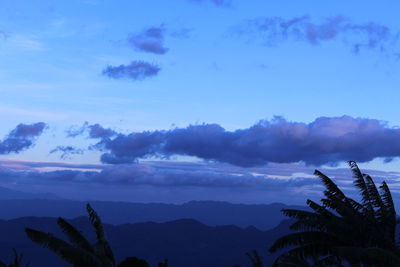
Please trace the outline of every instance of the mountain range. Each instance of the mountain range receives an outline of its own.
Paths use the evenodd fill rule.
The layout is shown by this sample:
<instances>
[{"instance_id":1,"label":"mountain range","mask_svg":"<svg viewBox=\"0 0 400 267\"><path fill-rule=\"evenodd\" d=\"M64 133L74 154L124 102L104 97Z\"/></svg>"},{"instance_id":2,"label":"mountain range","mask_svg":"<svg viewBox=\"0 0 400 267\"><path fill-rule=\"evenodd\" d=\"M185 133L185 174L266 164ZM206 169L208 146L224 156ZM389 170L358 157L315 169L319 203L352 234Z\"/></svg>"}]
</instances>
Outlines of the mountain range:
<instances>
[{"instance_id":1,"label":"mountain range","mask_svg":"<svg viewBox=\"0 0 400 267\"><path fill-rule=\"evenodd\" d=\"M210 226L229 225L231 224L240 227L246 227L253 226L261 230L267 230L274 227L285 218L280 210L284 208L296 208L305 209L304 207L298 206L289 206L281 203L265 204L234 204L226 202L204 201L193 201L182 204L144 203L114 202L93 201L89 201L93 208L100 214L103 221L110 224L122 224L153 221L161 223L181 219L193 219ZM0 200L0 219L6 220L29 216L44 217L54 217L75 218L81 216L86 216L85 203L87 202L67 200L33 199L15 199L11 200Z\"/></svg>"},{"instance_id":2,"label":"mountain range","mask_svg":"<svg viewBox=\"0 0 400 267\"><path fill-rule=\"evenodd\" d=\"M147 222L142 223L115 225L105 224L104 228L108 239L115 253L116 258L120 261L126 257L133 256L145 259L153 266L167 258L171 267L202 267L206 266L210 267L233 266L237 263L241 266L251 266L250 262L245 253L256 249L263 259L266 266L270 266L275 256L266 252L274 240L288 231L288 221L284 221L276 227L267 231L261 231L254 227L241 228L231 225L210 227L191 219L181 219L164 223ZM30 267L70 266L53 253L28 239L24 231L26 227L52 233L59 237L64 237L57 224L55 218L22 217L17 219L0 221L0 252L1 260L11 262L11 248L15 248L24 255L25 260L30 262ZM93 230L86 217L80 217L69 221L90 240L95 239Z\"/></svg>"}]
</instances>

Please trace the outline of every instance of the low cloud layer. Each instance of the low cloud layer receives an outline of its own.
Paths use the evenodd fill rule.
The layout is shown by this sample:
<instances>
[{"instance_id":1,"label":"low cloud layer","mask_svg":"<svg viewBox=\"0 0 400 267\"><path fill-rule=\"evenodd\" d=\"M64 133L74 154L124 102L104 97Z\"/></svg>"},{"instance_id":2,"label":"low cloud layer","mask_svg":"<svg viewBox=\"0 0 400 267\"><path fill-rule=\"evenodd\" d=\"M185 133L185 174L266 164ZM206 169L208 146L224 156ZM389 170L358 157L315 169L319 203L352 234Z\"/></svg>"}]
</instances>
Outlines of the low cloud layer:
<instances>
[{"instance_id":1,"label":"low cloud layer","mask_svg":"<svg viewBox=\"0 0 400 267\"><path fill-rule=\"evenodd\" d=\"M247 35L251 35L260 37L263 43L268 46L275 45L288 40L302 41L314 45L318 45L328 41L337 40L343 41L347 45L351 46L352 51L356 53L363 49L375 49L381 51L386 50L388 46L393 44L397 39L397 35L392 33L387 26L372 22L360 23L356 23L345 17L339 16L329 17L318 23L314 22L310 17L305 16L288 19L277 17L267 17L250 20L236 29L240 34Z\"/></svg>"},{"instance_id":2,"label":"low cloud layer","mask_svg":"<svg viewBox=\"0 0 400 267\"><path fill-rule=\"evenodd\" d=\"M0 143L0 154L18 153L33 146L35 141L37 137L41 135L46 126L46 124L42 122L39 122L34 124L20 124L16 126L16 128L11 131Z\"/></svg>"},{"instance_id":3,"label":"low cloud layer","mask_svg":"<svg viewBox=\"0 0 400 267\"><path fill-rule=\"evenodd\" d=\"M147 78L153 77L157 75L161 69L159 66L147 62L141 61L133 61L127 65L111 66L107 66L102 72L102 74L110 78L117 79L143 80Z\"/></svg>"},{"instance_id":4,"label":"low cloud layer","mask_svg":"<svg viewBox=\"0 0 400 267\"><path fill-rule=\"evenodd\" d=\"M371 119L344 116L340 117L321 117L310 123L290 122L279 116L270 121L264 120L248 128L228 131L218 124L211 124L191 125L185 128L177 128L170 130L149 131L126 134L105 135L89 136L100 140L93 147L105 152L101 157L102 163L117 164L134 163L140 159L153 157L160 158L166 158L176 155L193 156L208 161L222 162L244 167L261 166L270 163L289 163L300 162L317 166L325 164L335 164L351 160L359 162L366 162L377 158L392 159L400 156L400 129L390 127L382 121ZM100 133L107 130L101 127Z\"/></svg>"},{"instance_id":5,"label":"low cloud layer","mask_svg":"<svg viewBox=\"0 0 400 267\"><path fill-rule=\"evenodd\" d=\"M85 184L94 183L98 184L131 185L171 186L180 187L194 186L198 187L263 188L276 189L281 186L290 187L299 187L318 184L318 180L312 175L313 169L302 165L284 165L275 164L261 168L245 168L232 166L227 164L162 161L150 161L137 164L111 165L97 165L67 164L51 162L32 162L5 160L0 160L0 174L4 181L24 183L71 183ZM292 175L304 172L304 177ZM51 167L53 171L40 171Z\"/></svg>"},{"instance_id":6,"label":"low cloud layer","mask_svg":"<svg viewBox=\"0 0 400 267\"><path fill-rule=\"evenodd\" d=\"M5 160L0 160L0 174L3 178L2 182L23 183L28 184L32 183L43 184L65 183L119 185L145 185L167 187L186 187L190 186L199 187L255 188L277 188L283 186L287 188L306 186L315 184L318 180L301 177L292 177L293 172L293 168L288 168L283 172L278 170L278 166L274 166L263 169L255 169L251 170L224 164L215 164L180 162L170 162L154 161L137 164L111 165L81 165L49 163L43 162L41 163ZM281 177L285 176L287 178L281 179L274 178L275 173L279 173ZM47 171L40 171L47 168L52 168L57 170Z\"/></svg>"},{"instance_id":7,"label":"low cloud layer","mask_svg":"<svg viewBox=\"0 0 400 267\"><path fill-rule=\"evenodd\" d=\"M131 34L127 39L128 44L133 48L138 51L157 54L163 54L167 53L169 49L164 46L164 41L166 30L163 25L158 27L151 27L146 29L139 33Z\"/></svg>"},{"instance_id":8,"label":"low cloud layer","mask_svg":"<svg viewBox=\"0 0 400 267\"><path fill-rule=\"evenodd\" d=\"M181 202L195 199L216 200L251 203L270 202L280 201L301 204L308 198L318 199L322 191L322 186L318 178L312 175L314 168L303 164L271 164L267 166L254 168L245 168L219 163L204 163L161 161L148 161L135 164L114 165L94 164L78 164L50 162L30 162L11 160L0 160L0 185L19 190L40 193L51 192L60 196L68 198L85 199L140 201L145 202L154 201ZM323 169L319 169L334 179L337 184L353 195L357 193L351 185L351 171L347 168ZM389 184L393 193L398 194L399 190L398 181L400 174L368 170L363 170L370 175L379 183L383 177Z\"/></svg>"}]
</instances>

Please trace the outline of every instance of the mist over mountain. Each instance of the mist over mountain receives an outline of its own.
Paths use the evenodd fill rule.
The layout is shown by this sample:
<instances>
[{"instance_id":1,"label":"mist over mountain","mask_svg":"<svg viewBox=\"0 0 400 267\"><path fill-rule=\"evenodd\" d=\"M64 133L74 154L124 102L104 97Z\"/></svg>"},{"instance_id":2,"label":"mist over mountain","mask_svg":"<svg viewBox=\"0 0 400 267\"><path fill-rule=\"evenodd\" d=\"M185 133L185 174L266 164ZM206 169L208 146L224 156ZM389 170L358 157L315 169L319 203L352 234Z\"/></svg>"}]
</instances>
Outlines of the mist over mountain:
<instances>
[{"instance_id":1,"label":"mist over mountain","mask_svg":"<svg viewBox=\"0 0 400 267\"><path fill-rule=\"evenodd\" d=\"M210 227L191 219L181 219L165 223L157 223L151 222L131 224L114 225L104 224L105 232L118 261L129 256L134 256L145 259L153 266L167 258L173 267L202 267L206 266L210 267L231 266L238 264L249 267L250 263L244 253L256 249L263 258L266 266L270 266L274 256L267 253L267 249L276 238L287 232L289 223L285 221L269 231L261 231L253 227L243 228L231 225ZM57 226L55 218L26 217L7 221L0 220L0 255L2 260L7 260L11 258L11 248L16 248L19 252L23 252L25 259L31 262L30 267L57 266L63 267L68 265L47 249L43 248L29 240L23 229L27 227L52 233L59 237L65 237ZM81 217L69 221L75 226L90 240L95 240L93 229L86 218Z\"/></svg>"},{"instance_id":2,"label":"mist over mountain","mask_svg":"<svg viewBox=\"0 0 400 267\"><path fill-rule=\"evenodd\" d=\"M246 227L253 226L261 230L266 230L274 227L285 218L280 210L284 208L304 208L296 206L289 206L281 203L263 204L234 204L226 202L206 201L192 201L180 205L159 203L139 203L117 202L91 201L90 203L101 216L105 223L114 224L118 224L144 222L150 221L155 222L165 222L184 218L193 219L210 226L227 225L231 224L240 227ZM0 219L12 219L26 216L47 217L56 217L73 218L81 216L86 216L85 206L85 202L78 201L64 200L28 199L30 200L0 200Z\"/></svg>"}]
</instances>

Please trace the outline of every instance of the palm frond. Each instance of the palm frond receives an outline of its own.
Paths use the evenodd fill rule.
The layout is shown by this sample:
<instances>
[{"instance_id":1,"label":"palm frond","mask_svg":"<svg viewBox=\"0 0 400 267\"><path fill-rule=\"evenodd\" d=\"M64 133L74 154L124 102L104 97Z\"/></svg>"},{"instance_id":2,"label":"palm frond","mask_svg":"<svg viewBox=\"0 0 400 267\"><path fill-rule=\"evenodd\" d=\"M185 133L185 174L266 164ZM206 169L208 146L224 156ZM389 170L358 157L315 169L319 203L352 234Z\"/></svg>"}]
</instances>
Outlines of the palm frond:
<instances>
[{"instance_id":1,"label":"palm frond","mask_svg":"<svg viewBox=\"0 0 400 267\"><path fill-rule=\"evenodd\" d=\"M337 247L333 249L334 253L344 259L350 263L357 264L362 263L368 266L374 265L376 266L395 267L400 266L400 257L397 255L387 250L375 247L364 248L356 247Z\"/></svg>"},{"instance_id":2,"label":"palm frond","mask_svg":"<svg viewBox=\"0 0 400 267\"><path fill-rule=\"evenodd\" d=\"M295 255L285 254L280 256L279 256L272 265L272 267L312 267L312 265L305 259L299 257Z\"/></svg>"},{"instance_id":3,"label":"palm frond","mask_svg":"<svg viewBox=\"0 0 400 267\"><path fill-rule=\"evenodd\" d=\"M90 222L95 229L96 236L98 241L97 246L101 251L100 255L101 254L105 256L106 257L102 260L109 262L113 265L115 265L115 258L112 250L105 236L103 225L100 218L93 208L90 206L89 202L86 206L86 207Z\"/></svg>"},{"instance_id":4,"label":"palm frond","mask_svg":"<svg viewBox=\"0 0 400 267\"><path fill-rule=\"evenodd\" d=\"M354 209L353 205L350 201L346 200L343 200L334 196L330 197L332 198L321 199L321 201L325 207L327 207L330 209L334 210L336 213L344 218L352 219L357 221L364 220L365 216L361 213Z\"/></svg>"},{"instance_id":5,"label":"palm frond","mask_svg":"<svg viewBox=\"0 0 400 267\"><path fill-rule=\"evenodd\" d=\"M382 185L380 186L381 196L385 207L385 211L383 215L384 220L382 223L384 227L387 234L388 241L395 246L396 240L395 242L396 227L397 223L396 222L396 213L392 196L389 188L386 183L387 182L382 182Z\"/></svg>"},{"instance_id":6,"label":"palm frond","mask_svg":"<svg viewBox=\"0 0 400 267\"><path fill-rule=\"evenodd\" d=\"M90 204L88 203L86 206L86 207L90 222L95 229L97 240L101 241L105 241L106 240L104 230L103 225L100 218L93 208L92 208Z\"/></svg>"},{"instance_id":7,"label":"palm frond","mask_svg":"<svg viewBox=\"0 0 400 267\"><path fill-rule=\"evenodd\" d=\"M342 260L338 257L334 255L330 255L325 257L324 257L316 261L314 264L315 267L325 267L327 266L344 267L343 263L342 265Z\"/></svg>"},{"instance_id":8,"label":"palm frond","mask_svg":"<svg viewBox=\"0 0 400 267\"><path fill-rule=\"evenodd\" d=\"M380 220L384 216L385 210L385 206L380 194L372 178L368 175L364 175L365 180L369 193L370 198L373 206L377 209L376 214L376 215Z\"/></svg>"},{"instance_id":9,"label":"palm frond","mask_svg":"<svg viewBox=\"0 0 400 267\"><path fill-rule=\"evenodd\" d=\"M289 228L296 231L278 239L268 250L272 253L282 249L288 250L276 259L274 266L343 266L342 261L355 266L400 266L400 249L395 244L396 224L396 214L391 193L385 181L378 189L371 176L362 173L355 162L350 160L349 164L353 174L355 186L359 191L361 198L360 202L346 196L330 178L316 169L315 173L325 185L324 196L321 200L321 205L307 199L307 204L312 210L307 211L292 209L281 210L285 215L296 220Z\"/></svg>"},{"instance_id":10,"label":"palm frond","mask_svg":"<svg viewBox=\"0 0 400 267\"><path fill-rule=\"evenodd\" d=\"M300 220L305 219L320 217L322 215L308 211L292 209L282 209L281 211L285 216L296 219Z\"/></svg>"},{"instance_id":11,"label":"palm frond","mask_svg":"<svg viewBox=\"0 0 400 267\"><path fill-rule=\"evenodd\" d=\"M332 217L335 216L332 212L326 209L326 207L320 205L313 201L309 199L308 198L307 202L306 202L309 207L317 213L328 217Z\"/></svg>"},{"instance_id":12,"label":"palm frond","mask_svg":"<svg viewBox=\"0 0 400 267\"><path fill-rule=\"evenodd\" d=\"M52 234L28 228L25 228L25 232L32 241L41 245L46 248L51 250L58 255L63 259L68 262L75 266L84 267L84 266L91 267L102 267L101 262L92 255L81 249L72 246L66 242L52 235Z\"/></svg>"},{"instance_id":13,"label":"palm frond","mask_svg":"<svg viewBox=\"0 0 400 267\"><path fill-rule=\"evenodd\" d=\"M346 209L353 213L356 212L360 212L360 204L356 202L349 199L339 188L330 178L318 170L314 170L314 175L318 176L323 183L326 189L324 192L325 197L332 202L340 201L346 203L347 208ZM336 208L331 207L330 208L334 209Z\"/></svg>"},{"instance_id":14,"label":"palm frond","mask_svg":"<svg viewBox=\"0 0 400 267\"><path fill-rule=\"evenodd\" d=\"M37 243L46 248L48 248L58 254L64 248L68 247L72 247L71 245L61 239L58 238L54 236L50 233L47 233L40 231L28 228L24 228L27 235L33 242Z\"/></svg>"},{"instance_id":15,"label":"palm frond","mask_svg":"<svg viewBox=\"0 0 400 267\"><path fill-rule=\"evenodd\" d=\"M346 197L345 195L331 179L327 176L318 170L314 170L314 175L318 176L323 183L326 188L326 190L324 190L324 195L328 198L330 198L332 196L334 196L340 199L345 199Z\"/></svg>"},{"instance_id":16,"label":"palm frond","mask_svg":"<svg viewBox=\"0 0 400 267\"><path fill-rule=\"evenodd\" d=\"M63 218L59 218L58 217L57 222L60 227L62 231L74 245L87 251L93 253L93 248L92 246L86 238L73 226L65 220Z\"/></svg>"},{"instance_id":17,"label":"palm frond","mask_svg":"<svg viewBox=\"0 0 400 267\"><path fill-rule=\"evenodd\" d=\"M356 162L352 161L349 161L348 163L352 171L354 180L354 184L359 188L362 198L363 204L367 209L371 216L372 213L373 215L373 210L372 201L369 192L368 187L364 179L364 175L363 174L360 170Z\"/></svg>"},{"instance_id":18,"label":"palm frond","mask_svg":"<svg viewBox=\"0 0 400 267\"><path fill-rule=\"evenodd\" d=\"M317 231L305 231L303 232L293 233L289 234L277 239L271 247L270 246L269 252L273 253L281 249L292 246L303 246L316 241L314 240L320 240L320 242L324 242L327 244L336 244L338 241L337 237L331 234L323 232Z\"/></svg>"},{"instance_id":19,"label":"palm frond","mask_svg":"<svg viewBox=\"0 0 400 267\"><path fill-rule=\"evenodd\" d=\"M246 255L250 260L252 264L253 267L262 267L263 265L262 260L260 256L256 250L253 250L251 254L250 253L246 253Z\"/></svg>"},{"instance_id":20,"label":"palm frond","mask_svg":"<svg viewBox=\"0 0 400 267\"><path fill-rule=\"evenodd\" d=\"M390 190L385 181L383 181L381 187L380 185L382 200L384 203L388 212L388 216L393 218L395 221L395 217L396 213L392 196Z\"/></svg>"},{"instance_id":21,"label":"palm frond","mask_svg":"<svg viewBox=\"0 0 400 267\"><path fill-rule=\"evenodd\" d=\"M328 246L323 242L319 242L321 243L316 243L308 244L291 249L276 259L273 266L281 266L282 264L295 264L293 266L298 266L296 264L303 266L315 266L314 264L321 260L321 256L323 258L329 256L331 252L330 246Z\"/></svg>"}]
</instances>

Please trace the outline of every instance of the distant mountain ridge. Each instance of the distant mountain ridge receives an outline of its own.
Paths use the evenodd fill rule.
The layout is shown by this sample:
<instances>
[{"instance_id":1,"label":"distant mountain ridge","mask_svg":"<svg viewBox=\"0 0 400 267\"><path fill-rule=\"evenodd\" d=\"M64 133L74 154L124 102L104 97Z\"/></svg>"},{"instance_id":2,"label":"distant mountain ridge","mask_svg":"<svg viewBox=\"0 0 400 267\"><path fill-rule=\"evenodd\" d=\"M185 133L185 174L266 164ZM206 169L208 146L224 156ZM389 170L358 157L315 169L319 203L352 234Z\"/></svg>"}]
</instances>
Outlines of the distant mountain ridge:
<instances>
[{"instance_id":1,"label":"distant mountain ridge","mask_svg":"<svg viewBox=\"0 0 400 267\"><path fill-rule=\"evenodd\" d=\"M276 255L267 254L267 250L275 239L288 231L288 221L283 222L273 229L268 231L261 231L253 227L249 227L245 229L230 225L226 226L210 227L191 219L182 219L164 223L147 222L143 223L116 225L105 225L106 234L118 260L131 256L136 256L147 260L153 266L167 258L173 267L214 267L233 266L238 263L242 266L250 266L250 262L244 254L256 249L264 259L265 266L270 266ZM15 248L24 254L24 258L32 263L29 267L57 266L61 267L70 266L48 250L30 241L25 234L24 228L27 227L52 233L59 237L65 237L57 226L55 218L25 217L6 221L0 219L0 256L1 260L11 261L11 248ZM94 240L94 233L86 217L81 217L69 221L79 229L90 240Z\"/></svg>"},{"instance_id":2,"label":"distant mountain ridge","mask_svg":"<svg viewBox=\"0 0 400 267\"><path fill-rule=\"evenodd\" d=\"M47 199L51 200L62 199L54 194L46 193L29 193L11 189L3 187L0 187L0 200L6 200L27 199Z\"/></svg>"},{"instance_id":3,"label":"distant mountain ridge","mask_svg":"<svg viewBox=\"0 0 400 267\"><path fill-rule=\"evenodd\" d=\"M106 202L102 201L90 201L91 205L100 215L105 223L118 224L144 222L150 221L159 223L181 219L194 219L209 226L228 225L235 225L239 227L246 227L253 226L261 230L265 230L273 228L286 218L283 215L280 210L284 208L306 208L299 206L289 206L281 203L265 204L234 204L226 202L206 201L192 201L180 205L174 204L152 203ZM79 201L65 200L31 199L27 200L0 200L0 219L11 219L28 216L45 217L56 217L73 218L81 216L86 216L85 205L86 202Z\"/></svg>"}]
</instances>

